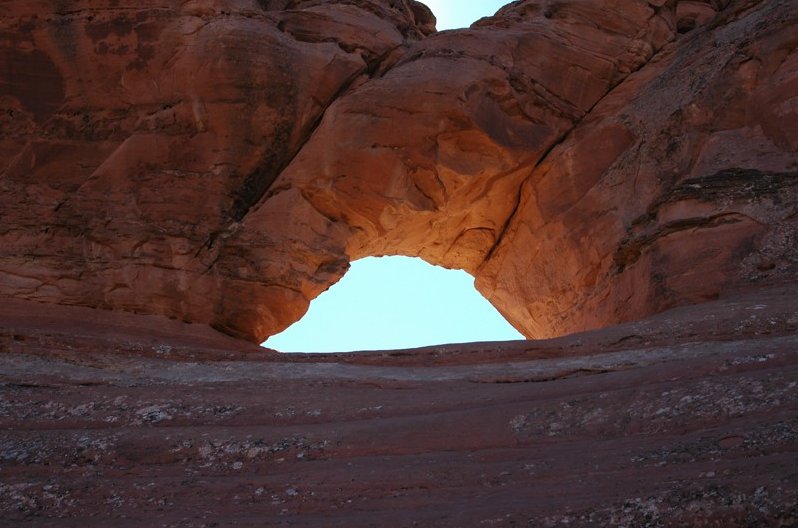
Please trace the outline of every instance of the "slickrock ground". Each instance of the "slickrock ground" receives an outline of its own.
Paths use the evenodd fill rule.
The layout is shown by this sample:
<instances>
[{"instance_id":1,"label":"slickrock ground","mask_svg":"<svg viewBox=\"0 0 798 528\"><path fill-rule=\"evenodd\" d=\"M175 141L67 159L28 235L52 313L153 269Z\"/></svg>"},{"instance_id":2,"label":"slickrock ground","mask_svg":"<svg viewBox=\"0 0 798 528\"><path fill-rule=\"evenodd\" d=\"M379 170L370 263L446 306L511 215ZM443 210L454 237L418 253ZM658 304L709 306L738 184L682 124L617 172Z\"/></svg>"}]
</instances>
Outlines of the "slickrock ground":
<instances>
[{"instance_id":1,"label":"slickrock ground","mask_svg":"<svg viewBox=\"0 0 798 528\"><path fill-rule=\"evenodd\" d=\"M452 345L416 350L339 355L278 355L203 328L163 319L15 301L0 308L0 526L84 527L319 526L362 527L602 526L783 527L798 525L798 289L762 290L663 313L647 320L549 341Z\"/></svg>"}]
</instances>

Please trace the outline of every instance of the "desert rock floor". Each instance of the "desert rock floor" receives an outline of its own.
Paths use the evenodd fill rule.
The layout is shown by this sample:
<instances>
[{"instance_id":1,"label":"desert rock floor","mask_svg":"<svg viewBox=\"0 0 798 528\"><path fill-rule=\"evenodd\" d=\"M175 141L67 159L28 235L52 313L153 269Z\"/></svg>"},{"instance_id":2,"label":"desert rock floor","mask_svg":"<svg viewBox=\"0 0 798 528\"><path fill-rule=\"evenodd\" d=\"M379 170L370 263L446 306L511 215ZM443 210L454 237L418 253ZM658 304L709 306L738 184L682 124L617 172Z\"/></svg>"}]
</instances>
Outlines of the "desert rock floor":
<instances>
[{"instance_id":1,"label":"desert rock floor","mask_svg":"<svg viewBox=\"0 0 798 528\"><path fill-rule=\"evenodd\" d=\"M450 345L416 350L332 355L280 355L222 336L207 328L154 317L118 314L13 301L0 307L0 526L83 527L293 527L714 526L797 526L798 512L798 287L755 291L663 313L648 320L549 341Z\"/></svg>"}]
</instances>

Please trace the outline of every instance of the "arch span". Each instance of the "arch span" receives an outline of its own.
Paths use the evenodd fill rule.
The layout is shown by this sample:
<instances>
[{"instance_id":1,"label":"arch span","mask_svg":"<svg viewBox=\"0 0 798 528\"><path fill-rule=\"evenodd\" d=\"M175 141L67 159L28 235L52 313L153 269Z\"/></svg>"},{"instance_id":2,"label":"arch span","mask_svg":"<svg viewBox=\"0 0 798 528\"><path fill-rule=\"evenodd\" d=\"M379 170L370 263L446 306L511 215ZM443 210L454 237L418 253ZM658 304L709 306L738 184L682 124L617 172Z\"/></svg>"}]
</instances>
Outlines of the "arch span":
<instances>
[{"instance_id":1,"label":"arch span","mask_svg":"<svg viewBox=\"0 0 798 528\"><path fill-rule=\"evenodd\" d=\"M245 219L237 235L227 241L218 264L222 268L229 257L267 263L267 276L292 292L295 311L284 317L285 305L271 311L261 337L299 318L310 300L341 277L348 261L372 255L398 254L421 257L434 264L468 271L485 297L529 338L543 338L638 318L678 304L701 301L754 280L782 280L755 269L766 252L785 256L786 246L777 247L775 231L795 231L795 222L775 196L795 193L795 146L778 145L763 137L771 123L723 114L723 102L708 96L741 78L731 58L737 36L752 20L730 21L723 31L676 38L677 6L655 7L637 0L601 5L572 0L550 9L537 2L516 3L466 32L450 32L421 40L385 75L369 80L331 105L314 134L282 174L266 200ZM749 144L734 158L712 154L740 148L741 135L762 139L759 161L742 152L760 149ZM774 89L766 79L736 95L743 105ZM733 134L698 125L688 107L720 120L718 127L736 127ZM759 182L754 215L738 190L746 181ZM747 16L768 20L774 13L764 8ZM252 268L252 280L265 275ZM785 219L770 225L765 217ZM694 51L678 53L686 45Z\"/></svg>"},{"instance_id":2,"label":"arch span","mask_svg":"<svg viewBox=\"0 0 798 528\"><path fill-rule=\"evenodd\" d=\"M478 290L527 337L547 337L638 318L675 305L699 301L751 284L793 282L798 271L796 199L798 156L795 105L797 12L778 0L756 2L631 0L516 1L467 30L435 33L430 13L413 0L186 1L175 11L98 0L91 18L18 2L7 13L11 50L0 52L0 66L11 73L28 65L9 59L35 51L64 81L64 98L42 115L13 89L3 93L0 178L0 296L162 315L205 324L258 343L299 319L315 297L339 280L352 260L372 255L404 254L474 274Z\"/></svg>"}]
</instances>

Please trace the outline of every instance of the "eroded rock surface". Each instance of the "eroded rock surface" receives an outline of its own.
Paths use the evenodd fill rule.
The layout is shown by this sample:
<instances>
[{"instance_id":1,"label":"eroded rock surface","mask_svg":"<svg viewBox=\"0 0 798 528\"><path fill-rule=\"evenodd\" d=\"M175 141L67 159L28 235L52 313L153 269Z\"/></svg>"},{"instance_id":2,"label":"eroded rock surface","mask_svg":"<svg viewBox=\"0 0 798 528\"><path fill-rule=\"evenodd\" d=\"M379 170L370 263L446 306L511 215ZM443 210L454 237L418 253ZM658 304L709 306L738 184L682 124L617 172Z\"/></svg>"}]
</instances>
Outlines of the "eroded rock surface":
<instances>
[{"instance_id":1,"label":"eroded rock surface","mask_svg":"<svg viewBox=\"0 0 798 528\"><path fill-rule=\"evenodd\" d=\"M682 36L603 99L531 174L522 187L519 205L500 244L480 270L478 285L499 306L513 307L507 313L513 321L534 321L526 326L535 335L589 328L658 311L669 306L712 298L728 287L778 281L795 282L798 241L796 235L798 176L798 115L794 106L798 68L796 26L798 14L795 3L733 3L708 26ZM529 300L524 307L511 301L518 296Z\"/></svg>"},{"instance_id":2,"label":"eroded rock surface","mask_svg":"<svg viewBox=\"0 0 798 528\"><path fill-rule=\"evenodd\" d=\"M0 29L2 35L0 101L2 108L0 206L4 214L0 234L0 293L4 296L158 314L215 324L236 303L251 303L266 314L288 303L287 317L298 317L282 286L265 271L260 280L238 289L239 273L224 277L215 271L215 250L249 212L306 141L326 108L342 93L390 65L414 41L433 29L431 13L412 2L264 2L250 1L127 2L97 0L66 2L37 1L5 4ZM314 269L316 280L325 283L341 276ZM274 329L274 324L261 323L260 334Z\"/></svg>"},{"instance_id":3,"label":"eroded rock surface","mask_svg":"<svg viewBox=\"0 0 798 528\"><path fill-rule=\"evenodd\" d=\"M798 523L798 314L794 287L768 290L669 311L647 320L549 341L472 344L363 354L302 356L253 353L255 345L161 317L131 315L17 301L0 308L0 527L180 527L223 526L368 527L593 526L789 527Z\"/></svg>"},{"instance_id":4,"label":"eroded rock surface","mask_svg":"<svg viewBox=\"0 0 798 528\"><path fill-rule=\"evenodd\" d=\"M798 7L793 0L613 0L517 1L467 30L435 33L432 14L413 0L36 0L1 3L0 38L0 525L53 527L348 526L794 526L798 521L798 307L796 303L798 151ZM279 355L225 334L260 340L300 318L311 299L340 278L354 258L382 254L414 255L475 274L478 288L522 331L538 338L602 326L601 330L545 341L461 345L346 355Z\"/></svg>"},{"instance_id":5,"label":"eroded rock surface","mask_svg":"<svg viewBox=\"0 0 798 528\"><path fill-rule=\"evenodd\" d=\"M545 337L629 320L752 284L796 281L796 235L798 10L793 0L678 1L626 0L602 3L586 0L516 2L465 30L434 33L434 18L424 6L411 0L304 1L194 0L186 2L44 1L7 3L0 25L0 209L0 296L160 315L206 324L257 342L301 318L310 301L342 276L351 260L367 255L406 254L473 273L482 292L526 336Z\"/></svg>"}]
</instances>

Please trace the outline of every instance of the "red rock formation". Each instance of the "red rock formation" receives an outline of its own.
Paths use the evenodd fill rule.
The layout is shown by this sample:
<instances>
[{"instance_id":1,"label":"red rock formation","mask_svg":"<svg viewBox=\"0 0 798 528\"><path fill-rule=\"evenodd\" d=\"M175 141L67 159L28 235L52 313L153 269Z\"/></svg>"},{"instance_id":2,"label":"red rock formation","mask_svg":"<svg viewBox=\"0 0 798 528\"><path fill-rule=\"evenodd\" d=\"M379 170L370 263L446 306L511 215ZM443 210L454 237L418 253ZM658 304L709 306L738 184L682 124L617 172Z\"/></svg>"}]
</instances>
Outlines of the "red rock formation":
<instances>
[{"instance_id":1,"label":"red rock formation","mask_svg":"<svg viewBox=\"0 0 798 528\"><path fill-rule=\"evenodd\" d=\"M342 276L350 259L376 254L407 254L474 273L480 290L527 336L544 337L629 320L752 284L796 281L796 178L798 174L796 8L790 0L561 2L521 1L467 30L433 34L430 13L415 1L192 1L170 10L157 3L113 3L109 1L16 4L2 23L2 192L0 202L6 221L0 231L0 294L9 297L157 314L204 323L256 341L280 330L303 315L309 301Z\"/></svg>"},{"instance_id":2,"label":"red rock formation","mask_svg":"<svg viewBox=\"0 0 798 528\"><path fill-rule=\"evenodd\" d=\"M238 280L215 273L213 249L237 226L307 139L327 106L340 94L396 60L395 56L433 27L431 15L415 2L290 2L295 9L284 10L286 1L181 2L179 7L163 7L163 2L99 2L24 2L14 4L2 20L3 50L0 54L2 121L0 168L3 172L0 205L5 220L0 228L0 295L45 301L162 314L209 323L217 322L232 304L254 302L266 313L283 305L283 288L268 286L276 281L264 274L249 296L230 300ZM329 282L340 276L319 271L318 279ZM250 331L250 335L272 331L274 324ZM288 308L290 317L298 317L298 308Z\"/></svg>"},{"instance_id":3,"label":"red rock formation","mask_svg":"<svg viewBox=\"0 0 798 528\"><path fill-rule=\"evenodd\" d=\"M611 0L518 1L467 30L434 34L430 11L412 0L73 0L8 2L0 22L0 502L0 527L399 526L794 526L798 517L798 355L797 267L798 263L798 12L794 0ZM527 335L546 336L628 320L636 322L547 341L462 345L368 354L280 356L211 329L259 340L299 318L312 298L340 277L353 257L388 253L410 254L476 274L478 288Z\"/></svg>"},{"instance_id":4,"label":"red rock formation","mask_svg":"<svg viewBox=\"0 0 798 528\"><path fill-rule=\"evenodd\" d=\"M480 270L478 286L531 334L544 335L600 326L612 321L628 320L671 306L715 297L728 288L796 279L798 180L798 111L794 104L798 75L797 9L777 3L735 3L709 26L681 36L650 63L611 92L531 174L523 186L519 206L500 245ZM514 301L519 297L530 300L523 307Z\"/></svg>"}]
</instances>

